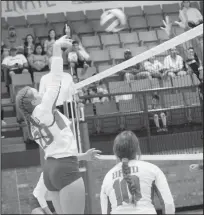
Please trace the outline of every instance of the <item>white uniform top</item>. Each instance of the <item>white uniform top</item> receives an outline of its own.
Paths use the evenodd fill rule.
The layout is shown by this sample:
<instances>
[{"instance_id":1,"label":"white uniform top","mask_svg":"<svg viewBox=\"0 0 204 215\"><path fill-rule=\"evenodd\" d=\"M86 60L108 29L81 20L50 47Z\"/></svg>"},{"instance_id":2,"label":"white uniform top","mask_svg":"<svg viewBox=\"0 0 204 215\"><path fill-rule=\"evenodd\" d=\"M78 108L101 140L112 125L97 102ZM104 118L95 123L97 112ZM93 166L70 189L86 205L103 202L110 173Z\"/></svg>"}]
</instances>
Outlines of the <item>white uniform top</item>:
<instances>
[{"instance_id":1,"label":"white uniform top","mask_svg":"<svg viewBox=\"0 0 204 215\"><path fill-rule=\"evenodd\" d=\"M48 206L47 203L46 199L48 194L48 191L44 183L43 177L43 173L41 173L39 180L33 192L33 194L38 201L42 209L43 208L44 208Z\"/></svg>"},{"instance_id":2,"label":"white uniform top","mask_svg":"<svg viewBox=\"0 0 204 215\"><path fill-rule=\"evenodd\" d=\"M68 73L63 72L63 76L61 84L61 88L58 99L57 98L56 106L58 106L63 105L64 101L70 102L71 100L72 102L72 95L71 97L68 93L67 95L67 86L74 87L74 84L72 76ZM51 82L52 76L55 75L51 72L42 77L40 81L39 92L42 97L46 91L47 87L48 87L50 82Z\"/></svg>"},{"instance_id":3,"label":"white uniform top","mask_svg":"<svg viewBox=\"0 0 204 215\"><path fill-rule=\"evenodd\" d=\"M118 164L109 171L106 175L102 184L100 197L101 203L102 214L107 214L108 208L108 202L111 206L111 214L157 214L152 201L153 189L156 191L160 198L162 198L161 203L164 203L165 207L165 213L170 214L174 214L175 210L173 198L170 190L165 176L161 170L156 166L150 163L143 161L131 160L133 161L129 161L128 166L130 167L132 180L134 180L137 190L136 196L137 200L136 206L131 203L131 196L126 182L122 174L122 163Z\"/></svg>"},{"instance_id":4,"label":"white uniform top","mask_svg":"<svg viewBox=\"0 0 204 215\"><path fill-rule=\"evenodd\" d=\"M45 93L42 98L42 102L36 106L32 114L33 118L39 126L36 126L32 124L31 128L31 132L34 139L43 149L45 153L45 159L48 157L61 158L63 157L76 156L78 153L76 140L70 127L71 123L70 120L58 111L54 111L60 90L61 86L61 82L62 76L63 71L56 71L56 73L53 73L52 79L48 85ZM58 68L62 68L63 61L61 57L54 57L55 67L57 63ZM70 87L70 85L67 85L67 94L72 95L74 92L74 88Z\"/></svg>"}]
</instances>

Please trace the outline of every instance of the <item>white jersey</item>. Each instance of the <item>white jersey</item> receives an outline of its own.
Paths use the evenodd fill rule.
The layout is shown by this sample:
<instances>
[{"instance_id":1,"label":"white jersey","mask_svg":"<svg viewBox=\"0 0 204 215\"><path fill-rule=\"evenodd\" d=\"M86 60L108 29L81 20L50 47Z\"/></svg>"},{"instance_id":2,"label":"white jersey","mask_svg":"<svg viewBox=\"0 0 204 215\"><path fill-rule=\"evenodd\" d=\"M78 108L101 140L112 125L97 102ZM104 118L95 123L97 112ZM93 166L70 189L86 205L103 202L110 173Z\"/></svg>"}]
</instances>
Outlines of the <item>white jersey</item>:
<instances>
[{"instance_id":1,"label":"white jersey","mask_svg":"<svg viewBox=\"0 0 204 215\"><path fill-rule=\"evenodd\" d=\"M45 153L45 158L50 157L59 158L71 156L77 156L78 152L76 140L70 127L71 123L69 119L58 111L55 110L56 102L58 98L61 86L62 73L56 71L56 75L53 74L52 79L47 87L45 94L43 95L41 104L37 105L34 110L32 114L32 118L36 121L37 125L31 124L31 132L34 139L43 149ZM55 57L55 64L58 63L59 69L63 61L61 57ZM67 88L67 94L73 94L74 91L75 90L68 85Z\"/></svg>"},{"instance_id":2,"label":"white jersey","mask_svg":"<svg viewBox=\"0 0 204 215\"><path fill-rule=\"evenodd\" d=\"M102 184L100 197L101 203L102 214L108 214L108 202L111 206L111 214L157 214L152 201L153 189L156 191L160 198L162 198L161 203L165 203L165 214L174 214L175 210L173 198L171 192L169 188L168 183L164 174L158 167L150 163L143 161L131 160L128 164L130 168L131 173L131 177L135 184L137 189L136 195L137 201L136 205L131 203L131 195L128 188L126 181L123 177L122 170L122 163L118 164L109 171L106 175Z\"/></svg>"}]
</instances>

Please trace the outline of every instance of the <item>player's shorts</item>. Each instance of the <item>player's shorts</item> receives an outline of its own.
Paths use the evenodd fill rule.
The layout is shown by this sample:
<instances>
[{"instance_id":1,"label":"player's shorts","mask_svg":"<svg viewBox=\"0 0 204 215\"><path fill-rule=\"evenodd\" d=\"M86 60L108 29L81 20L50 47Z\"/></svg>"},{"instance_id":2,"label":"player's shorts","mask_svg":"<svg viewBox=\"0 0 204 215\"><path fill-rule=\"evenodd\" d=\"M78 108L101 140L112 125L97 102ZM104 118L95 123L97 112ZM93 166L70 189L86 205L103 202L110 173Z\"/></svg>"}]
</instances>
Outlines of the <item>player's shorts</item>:
<instances>
[{"instance_id":1,"label":"player's shorts","mask_svg":"<svg viewBox=\"0 0 204 215\"><path fill-rule=\"evenodd\" d=\"M81 177L81 175L79 169L79 164L78 160L76 156L69 156L71 157L60 158L56 159L52 157L48 157L45 161L43 171L44 177L44 181L46 188L50 191L59 191L62 189L66 186L72 183Z\"/></svg>"}]
</instances>

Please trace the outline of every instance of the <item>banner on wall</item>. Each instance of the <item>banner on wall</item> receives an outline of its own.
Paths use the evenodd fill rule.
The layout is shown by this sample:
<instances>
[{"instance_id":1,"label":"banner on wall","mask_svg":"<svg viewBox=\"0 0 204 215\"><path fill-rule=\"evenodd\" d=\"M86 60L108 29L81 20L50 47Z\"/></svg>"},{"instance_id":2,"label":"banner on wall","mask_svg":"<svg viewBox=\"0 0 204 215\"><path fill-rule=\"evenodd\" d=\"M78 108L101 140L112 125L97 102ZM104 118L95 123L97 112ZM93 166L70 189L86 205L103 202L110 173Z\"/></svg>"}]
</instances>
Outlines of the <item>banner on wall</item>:
<instances>
[{"instance_id":1,"label":"banner on wall","mask_svg":"<svg viewBox=\"0 0 204 215\"><path fill-rule=\"evenodd\" d=\"M57 13L71 11L89 10L104 9L106 8L125 7L141 6L148 5L152 5L161 4L161 1L106 1L106 4L104 4L104 1L13 1L10 0L6 1L1 1L1 12L2 17L13 17L30 15L37 14ZM162 5L163 4L169 3L167 4L175 3L175 1L162 1Z\"/></svg>"},{"instance_id":2,"label":"banner on wall","mask_svg":"<svg viewBox=\"0 0 204 215\"><path fill-rule=\"evenodd\" d=\"M54 13L70 11L79 10L83 10L83 8L78 6L79 4L81 5L82 4L87 5L85 4L91 5L92 3L96 4L97 3L104 2L102 1L1 1L2 17L12 17L26 15L35 14L50 13Z\"/></svg>"}]
</instances>

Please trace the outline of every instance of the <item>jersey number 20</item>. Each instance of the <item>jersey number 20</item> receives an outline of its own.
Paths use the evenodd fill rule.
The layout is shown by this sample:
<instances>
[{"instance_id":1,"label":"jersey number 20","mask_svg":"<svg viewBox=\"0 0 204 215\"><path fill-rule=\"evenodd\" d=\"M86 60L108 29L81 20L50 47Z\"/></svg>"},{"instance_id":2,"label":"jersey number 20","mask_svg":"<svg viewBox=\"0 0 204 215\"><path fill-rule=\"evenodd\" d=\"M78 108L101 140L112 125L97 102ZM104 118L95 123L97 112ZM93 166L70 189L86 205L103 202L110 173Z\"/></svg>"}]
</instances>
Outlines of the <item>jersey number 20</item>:
<instances>
[{"instance_id":1,"label":"jersey number 20","mask_svg":"<svg viewBox=\"0 0 204 215\"><path fill-rule=\"evenodd\" d=\"M130 203L130 199L128 193L128 188L127 183L124 178L121 181L118 179L114 182L113 187L114 188L117 202L117 206L123 205L122 204L122 202ZM137 201L139 201L142 197L140 188L140 184L139 177L133 175L131 176L130 176L133 182L135 187L136 187L136 193L135 193Z\"/></svg>"}]
</instances>

